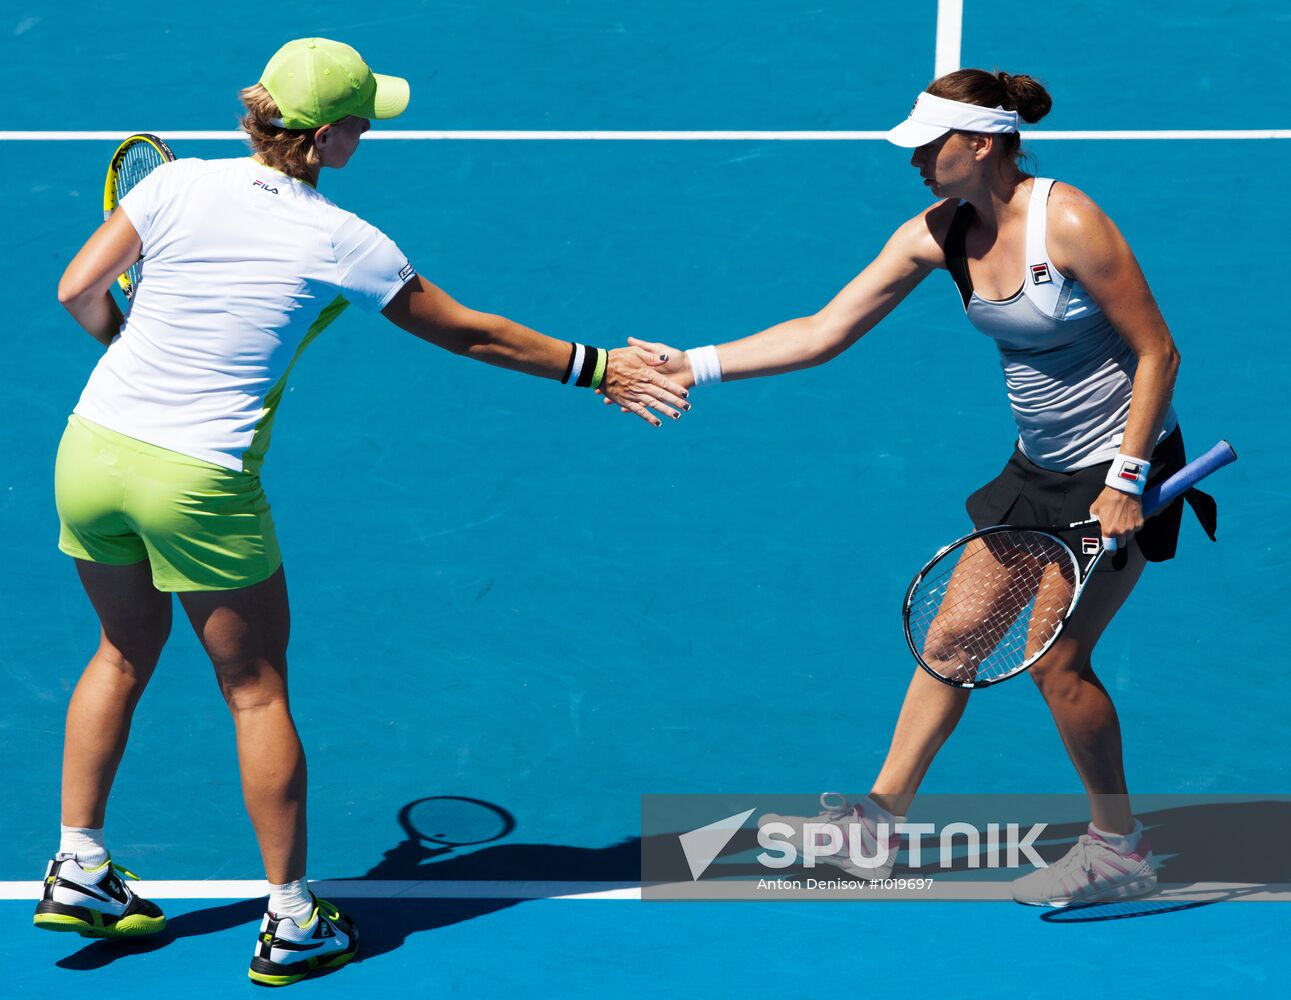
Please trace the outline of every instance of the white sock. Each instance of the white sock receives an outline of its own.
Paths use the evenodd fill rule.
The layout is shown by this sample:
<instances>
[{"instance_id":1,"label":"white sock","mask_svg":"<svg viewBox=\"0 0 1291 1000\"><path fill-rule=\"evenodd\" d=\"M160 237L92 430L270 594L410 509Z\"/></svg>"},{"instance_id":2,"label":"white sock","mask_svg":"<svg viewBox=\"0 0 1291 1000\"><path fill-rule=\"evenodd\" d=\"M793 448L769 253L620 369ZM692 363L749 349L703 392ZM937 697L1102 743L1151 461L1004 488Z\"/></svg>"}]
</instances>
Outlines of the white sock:
<instances>
[{"instance_id":1,"label":"white sock","mask_svg":"<svg viewBox=\"0 0 1291 1000\"><path fill-rule=\"evenodd\" d=\"M896 831L896 823L905 823L905 815L892 815L867 794L861 802L861 813L868 821L874 825L874 834L878 837L879 827L883 823L887 823L887 837L901 836Z\"/></svg>"},{"instance_id":2,"label":"white sock","mask_svg":"<svg viewBox=\"0 0 1291 1000\"><path fill-rule=\"evenodd\" d=\"M1089 826L1089 831L1105 842L1117 853L1123 856L1128 856L1138 848L1143 829L1141 821L1136 820L1133 828L1129 833L1123 834L1108 833L1099 829L1091 822Z\"/></svg>"},{"instance_id":3,"label":"white sock","mask_svg":"<svg viewBox=\"0 0 1291 1000\"><path fill-rule=\"evenodd\" d=\"M895 828L896 824L905 822L906 816L895 816L868 795L862 802L862 813L868 818L872 819L876 826L880 823L887 823L890 837L896 835Z\"/></svg>"},{"instance_id":4,"label":"white sock","mask_svg":"<svg viewBox=\"0 0 1291 1000\"><path fill-rule=\"evenodd\" d=\"M104 843L104 830L100 828L80 828L61 825L59 854L72 854L83 869L90 870L97 868L107 861L109 856Z\"/></svg>"},{"instance_id":5,"label":"white sock","mask_svg":"<svg viewBox=\"0 0 1291 1000\"><path fill-rule=\"evenodd\" d=\"M279 885L270 883L268 910L280 918L289 917L300 926L309 920L314 907L314 900L308 888L307 880L303 878L298 880Z\"/></svg>"}]
</instances>

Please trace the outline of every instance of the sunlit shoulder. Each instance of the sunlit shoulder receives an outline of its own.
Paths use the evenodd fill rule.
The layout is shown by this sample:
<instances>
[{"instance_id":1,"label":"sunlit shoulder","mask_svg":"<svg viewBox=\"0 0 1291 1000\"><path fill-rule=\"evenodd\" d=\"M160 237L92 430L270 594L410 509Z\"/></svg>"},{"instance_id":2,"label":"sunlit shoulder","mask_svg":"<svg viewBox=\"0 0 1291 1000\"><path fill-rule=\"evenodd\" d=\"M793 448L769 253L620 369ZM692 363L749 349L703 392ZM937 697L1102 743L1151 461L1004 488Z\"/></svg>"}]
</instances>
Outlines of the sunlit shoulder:
<instances>
[{"instance_id":1,"label":"sunlit shoulder","mask_svg":"<svg viewBox=\"0 0 1291 1000\"><path fill-rule=\"evenodd\" d=\"M1054 184L1049 200L1048 215L1048 251L1058 269L1067 276L1076 277L1094 267L1099 269L1128 250L1123 238L1112 221L1089 195L1072 185L1060 182Z\"/></svg>"},{"instance_id":2,"label":"sunlit shoulder","mask_svg":"<svg viewBox=\"0 0 1291 1000\"><path fill-rule=\"evenodd\" d=\"M890 242L891 246L897 247L914 261L922 266L945 268L944 242L958 203L957 199L942 199L925 209L898 228Z\"/></svg>"}]
</instances>

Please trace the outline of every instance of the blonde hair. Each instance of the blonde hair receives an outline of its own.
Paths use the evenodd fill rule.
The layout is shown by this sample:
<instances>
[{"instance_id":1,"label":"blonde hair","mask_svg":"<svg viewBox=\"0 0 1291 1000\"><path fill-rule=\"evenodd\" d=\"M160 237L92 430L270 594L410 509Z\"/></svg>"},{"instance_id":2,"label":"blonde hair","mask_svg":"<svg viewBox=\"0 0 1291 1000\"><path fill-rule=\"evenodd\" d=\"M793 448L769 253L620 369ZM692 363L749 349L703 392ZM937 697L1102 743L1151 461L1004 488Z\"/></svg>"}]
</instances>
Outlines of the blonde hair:
<instances>
[{"instance_id":1,"label":"blonde hair","mask_svg":"<svg viewBox=\"0 0 1291 1000\"><path fill-rule=\"evenodd\" d=\"M252 149L261 162L292 177L308 181L315 175L319 160L314 145L315 129L299 130L282 128L273 124L271 120L280 116L280 109L268 92L260 83L240 91L239 97L248 111L239 121L242 129L247 133Z\"/></svg>"}]
</instances>

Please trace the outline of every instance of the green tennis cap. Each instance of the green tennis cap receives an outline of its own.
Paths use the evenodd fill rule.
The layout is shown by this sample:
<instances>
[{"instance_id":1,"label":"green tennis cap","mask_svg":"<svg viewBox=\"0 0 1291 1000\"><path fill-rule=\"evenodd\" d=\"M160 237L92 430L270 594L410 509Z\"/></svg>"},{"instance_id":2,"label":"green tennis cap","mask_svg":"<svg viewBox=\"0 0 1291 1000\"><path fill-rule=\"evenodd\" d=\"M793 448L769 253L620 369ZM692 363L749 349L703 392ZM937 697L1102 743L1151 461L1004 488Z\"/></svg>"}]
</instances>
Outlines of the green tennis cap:
<instances>
[{"instance_id":1,"label":"green tennis cap","mask_svg":"<svg viewBox=\"0 0 1291 1000\"><path fill-rule=\"evenodd\" d=\"M405 111L409 98L409 83L402 78L374 73L353 48L342 43L324 38L306 38L289 41L273 55L266 66L259 82L268 92L280 109L280 115L272 124L289 129L311 129L339 121L350 115L370 119L390 119Z\"/></svg>"}]
</instances>

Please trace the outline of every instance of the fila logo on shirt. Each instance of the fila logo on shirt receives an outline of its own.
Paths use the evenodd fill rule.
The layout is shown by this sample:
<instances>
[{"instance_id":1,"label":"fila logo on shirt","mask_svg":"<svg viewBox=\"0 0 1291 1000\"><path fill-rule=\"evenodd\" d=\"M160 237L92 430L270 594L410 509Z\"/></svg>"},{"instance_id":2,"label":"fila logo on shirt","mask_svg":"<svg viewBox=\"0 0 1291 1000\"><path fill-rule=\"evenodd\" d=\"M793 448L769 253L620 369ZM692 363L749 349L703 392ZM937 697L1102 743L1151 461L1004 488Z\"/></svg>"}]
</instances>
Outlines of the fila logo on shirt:
<instances>
[{"instance_id":1,"label":"fila logo on shirt","mask_svg":"<svg viewBox=\"0 0 1291 1000\"><path fill-rule=\"evenodd\" d=\"M280 193L276 187L271 187L264 181L259 179L253 180L253 185L267 192L276 195Z\"/></svg>"},{"instance_id":2,"label":"fila logo on shirt","mask_svg":"<svg viewBox=\"0 0 1291 1000\"><path fill-rule=\"evenodd\" d=\"M1036 285L1053 282L1049 269L1048 264L1043 262L1029 266L1033 282Z\"/></svg>"},{"instance_id":3,"label":"fila logo on shirt","mask_svg":"<svg viewBox=\"0 0 1291 1000\"><path fill-rule=\"evenodd\" d=\"M410 262L407 262L403 268L399 271L398 276L400 280L407 280L414 273L414 269Z\"/></svg>"},{"instance_id":4,"label":"fila logo on shirt","mask_svg":"<svg viewBox=\"0 0 1291 1000\"><path fill-rule=\"evenodd\" d=\"M1098 553L1102 546L1101 538L1083 537L1081 540L1082 550L1082 554L1087 555L1093 555Z\"/></svg>"}]
</instances>

